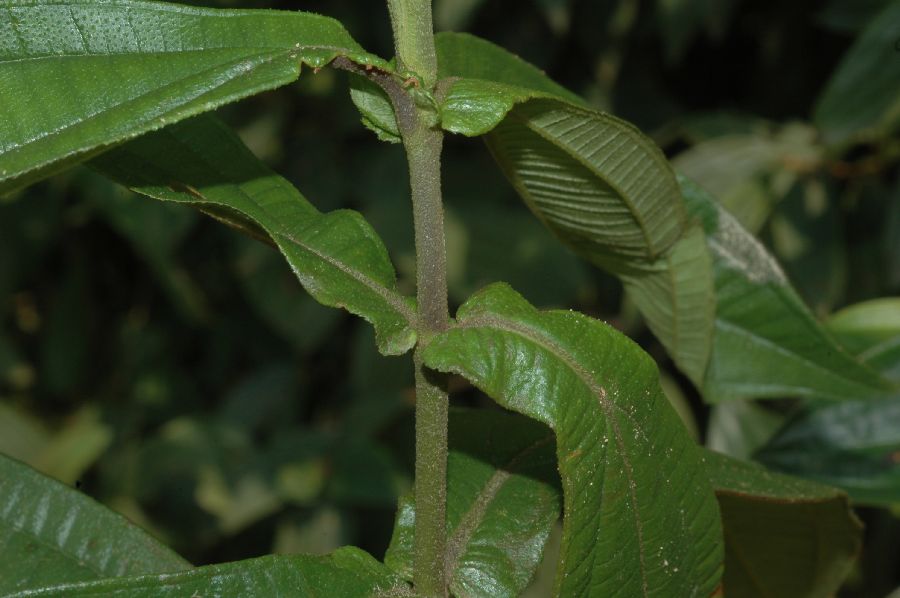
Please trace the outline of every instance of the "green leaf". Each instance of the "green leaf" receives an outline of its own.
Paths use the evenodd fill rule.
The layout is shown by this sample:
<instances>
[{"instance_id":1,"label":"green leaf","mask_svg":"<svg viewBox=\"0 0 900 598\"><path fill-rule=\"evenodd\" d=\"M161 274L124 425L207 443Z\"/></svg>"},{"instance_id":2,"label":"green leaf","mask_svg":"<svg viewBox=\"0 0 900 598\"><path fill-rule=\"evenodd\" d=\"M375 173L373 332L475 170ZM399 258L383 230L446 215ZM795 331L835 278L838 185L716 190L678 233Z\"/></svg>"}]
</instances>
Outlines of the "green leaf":
<instances>
[{"instance_id":1,"label":"green leaf","mask_svg":"<svg viewBox=\"0 0 900 598\"><path fill-rule=\"evenodd\" d=\"M862 526L849 507L846 494L834 488L768 471L762 467L708 451L705 458L711 482L716 491L722 515L725 541L725 570L723 584L726 597L734 598L767 596L773 598L815 598L835 595L849 572L860 550L862 542Z\"/></svg>"},{"instance_id":2,"label":"green leaf","mask_svg":"<svg viewBox=\"0 0 900 598\"><path fill-rule=\"evenodd\" d=\"M885 506L900 503L900 395L885 399L810 406L791 419L755 456L757 460L775 469L842 488L856 502Z\"/></svg>"},{"instance_id":3,"label":"green leaf","mask_svg":"<svg viewBox=\"0 0 900 598\"><path fill-rule=\"evenodd\" d=\"M900 3L889 2L868 25L844 57L819 99L813 115L814 123L823 130L827 141L834 144L842 144L861 139L890 136L900 122L900 63L897 46L900 35Z\"/></svg>"},{"instance_id":4,"label":"green leaf","mask_svg":"<svg viewBox=\"0 0 900 598\"><path fill-rule=\"evenodd\" d=\"M709 248L713 257L716 299L715 330L712 354L703 385L704 397L714 401L740 398L797 396L837 400L884 396L891 386L874 371L860 363L847 353L813 316L792 288L778 265L762 245L706 193L687 179L682 179L682 188L689 211L703 222Z\"/></svg>"},{"instance_id":5,"label":"green leaf","mask_svg":"<svg viewBox=\"0 0 900 598\"><path fill-rule=\"evenodd\" d=\"M86 581L115 576L166 573L189 569L191 565L121 516L105 508L83 494L37 472L13 459L0 455L0 596L36 587L66 582Z\"/></svg>"},{"instance_id":6,"label":"green leaf","mask_svg":"<svg viewBox=\"0 0 900 598\"><path fill-rule=\"evenodd\" d=\"M9 192L97 154L112 145L216 107L296 80L304 63L318 69L341 55L361 64L388 67L384 61L362 51L338 21L313 14L297 12L205 9L165 3L118 0L100 2L93 0L1 0L0 9L0 106L4 106L4 117L0 123L0 193Z\"/></svg>"},{"instance_id":7,"label":"green leaf","mask_svg":"<svg viewBox=\"0 0 900 598\"><path fill-rule=\"evenodd\" d=\"M722 558L721 529L716 504L696 447L662 392L655 363L629 339L600 322L570 311L539 312L508 286L499 283L483 290L461 306L457 325L433 339L423 352L425 363L436 370L461 374L500 404L547 424L556 432L558 464L564 491L563 538L555 592L559 596L649 595L672 596L709 596L718 588Z\"/></svg>"},{"instance_id":8,"label":"green leaf","mask_svg":"<svg viewBox=\"0 0 900 598\"><path fill-rule=\"evenodd\" d=\"M4 598L27 598L43 596L60 597L99 596L137 598L181 598L193 596L253 596L311 598L322 596L354 598L397 597L414 596L409 586L368 554L354 547L344 547L327 556L289 555L272 555L243 561L200 567L187 572L108 579L87 583L59 585L11 594Z\"/></svg>"},{"instance_id":9,"label":"green leaf","mask_svg":"<svg viewBox=\"0 0 900 598\"><path fill-rule=\"evenodd\" d=\"M395 273L384 245L370 225L356 212L341 210L323 214L305 199L290 183L261 164L231 131L212 116L204 115L142 137L119 147L93 160L91 165L110 178L140 193L162 200L186 203L253 235L270 240L284 255L302 284L317 301L329 306L342 307L372 323L375 328L379 349L386 354L402 354L415 344L415 303L397 291Z\"/></svg>"},{"instance_id":10,"label":"green leaf","mask_svg":"<svg viewBox=\"0 0 900 598\"><path fill-rule=\"evenodd\" d=\"M526 588L538 565L552 527L560 512L560 497L552 432L539 423L517 415L498 411L470 411L456 410L450 413L450 449L448 464L447 530L448 536L447 565L450 576L450 590L457 596L492 598L517 597ZM411 581L413 572L415 508L412 493L401 498L392 541L385 558L385 563Z\"/></svg>"},{"instance_id":11,"label":"green leaf","mask_svg":"<svg viewBox=\"0 0 900 598\"><path fill-rule=\"evenodd\" d=\"M850 352L856 355L870 351L879 345L900 336L900 297L887 297L858 303L847 307L831 315L826 323L827 327Z\"/></svg>"},{"instance_id":12,"label":"green leaf","mask_svg":"<svg viewBox=\"0 0 900 598\"><path fill-rule=\"evenodd\" d=\"M622 277L654 332L671 353L680 367L698 383L702 378L710 350L713 317L711 265L700 233L689 226L674 173L657 147L634 127L608 114L584 108L580 98L549 80L542 72L499 47L469 35L442 34L437 37L440 70L446 90L441 106L443 128L467 135L486 134L487 145L510 181L537 217L564 242L588 260Z\"/></svg>"}]
</instances>

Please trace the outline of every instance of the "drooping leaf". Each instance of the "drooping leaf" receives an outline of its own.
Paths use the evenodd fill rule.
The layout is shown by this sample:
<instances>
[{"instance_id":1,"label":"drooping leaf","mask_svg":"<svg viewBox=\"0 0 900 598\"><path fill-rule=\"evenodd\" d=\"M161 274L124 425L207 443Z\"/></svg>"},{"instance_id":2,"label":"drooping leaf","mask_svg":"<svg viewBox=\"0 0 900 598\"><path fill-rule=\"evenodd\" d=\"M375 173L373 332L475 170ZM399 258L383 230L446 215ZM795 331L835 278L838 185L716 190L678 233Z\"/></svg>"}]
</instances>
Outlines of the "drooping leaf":
<instances>
[{"instance_id":1,"label":"drooping leaf","mask_svg":"<svg viewBox=\"0 0 900 598\"><path fill-rule=\"evenodd\" d=\"M757 465L730 458L709 450L705 456L707 470L717 495L722 516L725 542L725 568L723 587L727 597L815 598L835 595L847 575L861 548L862 527L850 508L846 494L834 488L769 471Z\"/></svg>"},{"instance_id":2,"label":"drooping leaf","mask_svg":"<svg viewBox=\"0 0 900 598\"><path fill-rule=\"evenodd\" d=\"M91 165L110 178L140 193L162 200L186 203L244 231L271 241L284 255L302 284L317 301L329 306L342 307L372 323L376 330L379 349L386 354L402 354L414 344L415 302L397 292L395 273L385 247L371 226L356 212L343 210L322 214L289 183L261 164L228 128L210 115L203 115L142 137L114 149L92 161Z\"/></svg>"},{"instance_id":3,"label":"drooping leaf","mask_svg":"<svg viewBox=\"0 0 900 598\"><path fill-rule=\"evenodd\" d=\"M755 458L773 469L815 480L841 488L855 501L867 504L888 505L900 503L900 395L895 397L869 401L854 401L828 405L813 404L788 421L769 442L756 453Z\"/></svg>"},{"instance_id":4,"label":"drooping leaf","mask_svg":"<svg viewBox=\"0 0 900 598\"><path fill-rule=\"evenodd\" d=\"M682 179L682 188L689 212L703 221L709 248L713 257L716 299L715 330L712 354L703 385L704 394L708 400L785 396L812 397L835 400L885 396L891 386L875 372L849 355L814 317L790 285L779 266L762 245L704 191L687 179Z\"/></svg>"},{"instance_id":5,"label":"drooping leaf","mask_svg":"<svg viewBox=\"0 0 900 598\"><path fill-rule=\"evenodd\" d=\"M475 295L459 309L456 326L432 340L424 351L425 364L437 370L462 374L501 405L548 424L556 433L558 462L564 493L563 538L555 591L558 596L626 595L631 596L710 596L720 583L722 551L720 522L714 498L696 447L662 392L655 363L632 342L608 326L580 314L566 311L539 312L505 284L496 284Z\"/></svg>"},{"instance_id":6,"label":"drooping leaf","mask_svg":"<svg viewBox=\"0 0 900 598\"><path fill-rule=\"evenodd\" d=\"M890 135L900 123L900 60L898 60L897 41L900 37L900 3L889 2L869 23L845 56L829 81L816 106L813 117L815 124L823 130L827 141L836 144L843 144L858 138L884 137Z\"/></svg>"},{"instance_id":7,"label":"drooping leaf","mask_svg":"<svg viewBox=\"0 0 900 598\"><path fill-rule=\"evenodd\" d=\"M703 377L711 343L713 314L711 266L701 236L689 227L675 176L659 149L633 126L608 114L588 109L578 97L548 79L541 71L499 47L470 35L442 34L437 37L440 72L446 87L441 106L443 128L467 135L485 135L490 150L529 208L562 240L582 256L622 277L651 327L671 353L680 367L698 383Z\"/></svg>"},{"instance_id":8,"label":"drooping leaf","mask_svg":"<svg viewBox=\"0 0 900 598\"><path fill-rule=\"evenodd\" d=\"M317 69L340 55L362 64L388 67L385 62L363 51L337 21L314 14L284 11L220 10L132 0L97 1L93 0L3 0L0 4L0 98L4 116L0 124L0 193L11 191L99 153L109 146L226 103L294 81L304 63Z\"/></svg>"},{"instance_id":9,"label":"drooping leaf","mask_svg":"<svg viewBox=\"0 0 900 598\"><path fill-rule=\"evenodd\" d=\"M190 569L191 565L130 522L81 493L39 473L25 465L0 454L0 596L32 588L67 582L86 581L115 576L168 573Z\"/></svg>"},{"instance_id":10,"label":"drooping leaf","mask_svg":"<svg viewBox=\"0 0 900 598\"><path fill-rule=\"evenodd\" d=\"M105 596L115 598L181 598L193 596L288 596L302 598L329 596L352 598L401 597L414 595L407 584L365 552L352 547L344 547L327 556L287 555L272 555L248 560L201 567L185 572L104 579L96 582L51 586L10 594L6 598Z\"/></svg>"},{"instance_id":11,"label":"drooping leaf","mask_svg":"<svg viewBox=\"0 0 900 598\"><path fill-rule=\"evenodd\" d=\"M448 475L447 528L448 537L447 566L450 576L450 590L457 596L492 598L516 597L526 588L538 565L552 526L559 516L560 494L556 477L553 433L542 424L514 414L491 411L457 411L450 414ZM412 494L401 498L392 541L385 558L385 563L411 581L413 572L415 507Z\"/></svg>"}]
</instances>

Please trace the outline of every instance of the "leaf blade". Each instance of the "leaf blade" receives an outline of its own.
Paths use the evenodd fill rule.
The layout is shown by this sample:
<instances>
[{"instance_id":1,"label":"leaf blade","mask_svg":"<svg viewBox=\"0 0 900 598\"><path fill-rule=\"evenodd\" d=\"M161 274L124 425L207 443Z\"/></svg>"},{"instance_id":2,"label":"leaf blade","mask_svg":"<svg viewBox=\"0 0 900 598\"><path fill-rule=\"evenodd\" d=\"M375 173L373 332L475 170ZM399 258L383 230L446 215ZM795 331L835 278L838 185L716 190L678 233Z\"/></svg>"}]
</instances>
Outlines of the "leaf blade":
<instances>
[{"instance_id":1,"label":"leaf blade","mask_svg":"<svg viewBox=\"0 0 900 598\"><path fill-rule=\"evenodd\" d=\"M41 585L114 576L173 572L192 568L189 563L123 517L107 509L90 498L4 455L0 456L0 539L0 594L7 594Z\"/></svg>"},{"instance_id":2,"label":"leaf blade","mask_svg":"<svg viewBox=\"0 0 900 598\"><path fill-rule=\"evenodd\" d=\"M538 565L551 528L559 516L560 502L552 431L534 421L511 413L455 409L450 413L450 452L448 462L447 530L448 536L447 569L450 574L450 589L454 595L487 598L515 598L526 588ZM385 558L385 563L411 581L413 568L415 509L413 497L410 493L401 499L391 544Z\"/></svg>"},{"instance_id":3,"label":"leaf blade","mask_svg":"<svg viewBox=\"0 0 900 598\"><path fill-rule=\"evenodd\" d=\"M498 283L473 296L458 312L458 326L432 340L423 353L426 364L436 370L461 374L503 406L548 424L557 434L557 454L564 491L563 539L555 595L602 595L619 592L628 595L711 595L718 585L721 543L718 513L695 447L659 387L656 366L636 346L598 322L572 312L538 312L507 286ZM680 509L683 517L665 527L659 523ZM591 488L597 482L601 491Z\"/></svg>"},{"instance_id":4,"label":"leaf blade","mask_svg":"<svg viewBox=\"0 0 900 598\"><path fill-rule=\"evenodd\" d=\"M375 327L379 349L386 354L403 354L415 343L415 302L397 291L395 273L386 249L375 231L357 212L342 210L323 214L305 199L290 183L261 164L229 129L212 116L202 115L140 138L112 150L94 160L91 165L107 176L139 193L158 199L188 204L260 237L270 240L286 258L300 281L316 300L328 306L345 308L369 321Z\"/></svg>"},{"instance_id":5,"label":"leaf blade","mask_svg":"<svg viewBox=\"0 0 900 598\"><path fill-rule=\"evenodd\" d=\"M85 0L50 1L4 0L0 6L0 101L9 116L0 123L0 193L9 192L97 154L109 146L238 99L291 82L298 77L303 64L319 68L340 55L361 63L387 67L386 63L364 52L337 21L314 14L270 11L204 9L165 3L119 0L100 2Z\"/></svg>"}]
</instances>

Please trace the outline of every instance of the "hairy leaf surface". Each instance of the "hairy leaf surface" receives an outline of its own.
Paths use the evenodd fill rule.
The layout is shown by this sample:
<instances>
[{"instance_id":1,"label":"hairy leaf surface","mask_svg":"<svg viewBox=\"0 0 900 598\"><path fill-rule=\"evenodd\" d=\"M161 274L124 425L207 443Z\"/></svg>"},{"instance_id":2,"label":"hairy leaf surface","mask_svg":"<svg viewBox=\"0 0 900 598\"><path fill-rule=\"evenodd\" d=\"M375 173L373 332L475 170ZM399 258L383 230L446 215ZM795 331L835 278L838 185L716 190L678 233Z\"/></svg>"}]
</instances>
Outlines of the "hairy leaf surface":
<instances>
[{"instance_id":1,"label":"hairy leaf surface","mask_svg":"<svg viewBox=\"0 0 900 598\"><path fill-rule=\"evenodd\" d=\"M565 311L539 312L505 284L497 284L482 290L459 309L457 326L433 339L424 351L425 364L437 370L461 374L499 403L547 424L556 432L558 464L563 483L565 520L555 593L560 596L710 596L720 583L722 555L721 530L717 506L697 448L661 391L655 364L637 345L608 326L577 313Z\"/></svg>"},{"instance_id":2,"label":"hairy leaf surface","mask_svg":"<svg viewBox=\"0 0 900 598\"><path fill-rule=\"evenodd\" d=\"M193 596L241 596L317 598L323 596L354 598L380 598L414 596L409 586L386 567L361 550L347 546L327 556L287 555L273 555L242 561L202 567L179 573L106 579L94 582L53 586L10 594L6 598L103 596L117 598L183 598Z\"/></svg>"},{"instance_id":3,"label":"hairy leaf surface","mask_svg":"<svg viewBox=\"0 0 900 598\"><path fill-rule=\"evenodd\" d=\"M363 64L387 67L385 62L362 51L338 21L309 13L265 10L220 10L132 0L0 0L0 105L4 115L0 123L0 194L24 186L122 141L238 99L294 81L299 75L302 64L321 68L339 55Z\"/></svg>"},{"instance_id":4,"label":"hairy leaf surface","mask_svg":"<svg viewBox=\"0 0 900 598\"><path fill-rule=\"evenodd\" d=\"M0 596L23 590L58 583L94 580L106 577L174 572L190 569L190 564L129 521L104 507L82 493L41 474L19 462L0 454Z\"/></svg>"},{"instance_id":5,"label":"hairy leaf surface","mask_svg":"<svg viewBox=\"0 0 900 598\"><path fill-rule=\"evenodd\" d=\"M753 464L708 451L705 458L711 482L715 489L722 514L726 556L723 586L727 597L815 598L835 595L849 572L862 544L862 526L850 508L846 494L835 488L772 472Z\"/></svg>"},{"instance_id":6,"label":"hairy leaf surface","mask_svg":"<svg viewBox=\"0 0 900 598\"><path fill-rule=\"evenodd\" d=\"M797 396L839 400L882 396L889 391L889 384L846 352L815 318L790 285L781 269L765 248L730 215L699 187L683 178L682 187L689 211L702 220L714 265L716 304L715 332L712 355L704 380L704 393L708 399L719 400L733 398Z\"/></svg>"},{"instance_id":7,"label":"hairy leaf surface","mask_svg":"<svg viewBox=\"0 0 900 598\"><path fill-rule=\"evenodd\" d=\"M447 560L451 591L456 595L474 598L516 598L526 588L539 563L552 526L559 516L561 504L555 458L553 432L537 422L515 414L493 411L454 410L450 415L448 475L447 528L448 539ZM386 564L411 581L413 575L415 506L411 492L401 499L392 540L385 559Z\"/></svg>"},{"instance_id":8,"label":"hairy leaf surface","mask_svg":"<svg viewBox=\"0 0 900 598\"><path fill-rule=\"evenodd\" d=\"M681 367L699 385L709 357L713 325L712 275L708 252L699 233L688 223L675 175L657 146L631 125L611 115L585 108L581 99L551 81L536 68L495 45L467 34L440 34L437 39L440 71L446 88L441 105L444 129L467 135L484 135L494 157L531 210L562 240L586 259L622 277L650 325Z\"/></svg>"},{"instance_id":9,"label":"hairy leaf surface","mask_svg":"<svg viewBox=\"0 0 900 598\"><path fill-rule=\"evenodd\" d=\"M414 344L415 305L413 300L400 294L396 287L396 275L384 245L370 225L356 212L344 210L323 214L305 199L290 183L261 164L234 133L212 116L202 115L131 141L93 160L91 165L107 176L140 193L162 200L186 203L242 230L271 241L284 255L304 287L322 304L343 308L366 319L374 325L380 350L387 354L402 354Z\"/></svg>"}]
</instances>

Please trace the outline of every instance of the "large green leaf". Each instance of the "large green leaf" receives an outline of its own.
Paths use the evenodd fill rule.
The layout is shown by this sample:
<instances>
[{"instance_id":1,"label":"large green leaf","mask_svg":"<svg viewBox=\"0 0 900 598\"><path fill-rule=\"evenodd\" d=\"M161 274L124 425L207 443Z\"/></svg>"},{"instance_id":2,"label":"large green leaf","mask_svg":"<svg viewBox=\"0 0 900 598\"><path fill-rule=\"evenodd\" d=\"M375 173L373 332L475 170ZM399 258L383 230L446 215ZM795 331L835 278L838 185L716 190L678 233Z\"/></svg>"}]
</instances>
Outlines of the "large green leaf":
<instances>
[{"instance_id":1,"label":"large green leaf","mask_svg":"<svg viewBox=\"0 0 900 598\"><path fill-rule=\"evenodd\" d=\"M423 352L426 365L441 371L461 374L505 407L546 423L556 432L558 462L564 493L563 538L555 591L559 596L710 596L719 584L722 560L721 528L717 507L697 448L662 392L655 363L636 344L603 323L570 311L539 312L508 286L499 283L483 290L460 307L455 327L433 339Z\"/></svg>"},{"instance_id":2,"label":"large green leaf","mask_svg":"<svg viewBox=\"0 0 900 598\"><path fill-rule=\"evenodd\" d=\"M689 212L702 220L713 259L716 297L715 332L712 354L703 385L704 395L711 400L782 396L815 397L835 400L883 396L890 386L876 372L853 359L817 321L790 285L779 266L762 245L704 191L687 179L682 179L682 188Z\"/></svg>"},{"instance_id":3,"label":"large green leaf","mask_svg":"<svg viewBox=\"0 0 900 598\"><path fill-rule=\"evenodd\" d=\"M23 464L0 454L0 596L31 588L66 582L86 581L115 576L170 573L190 569L191 565L130 522L81 493L39 473Z\"/></svg>"},{"instance_id":4,"label":"large green leaf","mask_svg":"<svg viewBox=\"0 0 900 598\"><path fill-rule=\"evenodd\" d=\"M343 55L358 63L386 68L385 62L362 51L338 21L317 15L297 12L206 9L173 4L127 0L0 0L0 105L4 114L0 124L0 193L21 187L99 152L113 144L241 98L294 81L303 63L318 68Z\"/></svg>"},{"instance_id":5,"label":"large green leaf","mask_svg":"<svg viewBox=\"0 0 900 598\"><path fill-rule=\"evenodd\" d=\"M897 46L900 39L900 3L889 1L884 8L868 25L843 59L819 99L814 112L814 122L825 132L826 140L836 144L845 143L856 138L889 136L900 123L900 63Z\"/></svg>"},{"instance_id":6,"label":"large green leaf","mask_svg":"<svg viewBox=\"0 0 900 598\"><path fill-rule=\"evenodd\" d=\"M526 588L538 565L552 526L559 516L560 504L553 433L544 426L523 416L497 411L452 411L450 417L450 452L448 462L447 530L448 535L447 566L450 573L450 589L456 596L492 598L517 597ZM410 493L401 500L391 544L384 561L411 581L413 571L415 506Z\"/></svg>"},{"instance_id":7,"label":"large green leaf","mask_svg":"<svg viewBox=\"0 0 900 598\"><path fill-rule=\"evenodd\" d=\"M689 226L675 176L657 146L631 125L608 114L585 108L578 97L548 79L542 72L499 47L469 35L442 34L437 37L440 72L445 88L441 105L442 124L447 130L468 135L485 135L490 150L529 208L562 240L587 259L621 276L654 331L686 373L700 383L708 360L712 333L713 314L711 265L700 232Z\"/></svg>"},{"instance_id":8,"label":"large green leaf","mask_svg":"<svg viewBox=\"0 0 900 598\"><path fill-rule=\"evenodd\" d=\"M726 553L723 586L727 597L815 598L835 595L849 571L861 547L862 527L849 507L846 494L834 488L768 471L762 467L708 451L705 459L711 482L716 491L722 515Z\"/></svg>"},{"instance_id":9,"label":"large green leaf","mask_svg":"<svg viewBox=\"0 0 900 598\"><path fill-rule=\"evenodd\" d=\"M844 489L855 502L879 505L892 505L900 503L900 395L891 398L869 401L854 401L837 404L813 405L798 414L784 425L754 457L777 470L816 480Z\"/></svg>"},{"instance_id":10,"label":"large green leaf","mask_svg":"<svg viewBox=\"0 0 900 598\"><path fill-rule=\"evenodd\" d=\"M52 586L5 595L4 598L103 596L129 598L179 598L207 596L287 598L311 598L326 596L353 598L399 597L414 596L409 586L386 567L358 548L346 547L326 556L291 555L262 557L255 559L202 567L179 573L113 578L93 582Z\"/></svg>"},{"instance_id":11,"label":"large green leaf","mask_svg":"<svg viewBox=\"0 0 900 598\"><path fill-rule=\"evenodd\" d=\"M212 116L203 115L139 138L116 148L93 160L91 165L118 182L138 192L158 199L186 203L241 229L270 240L285 256L305 288L322 304L344 308L370 321L375 327L380 350L387 354L402 354L415 343L415 306L413 300L400 294L396 286L396 276L385 247L373 229L357 212L343 210L322 214L288 182L262 165L232 132Z\"/></svg>"}]
</instances>

